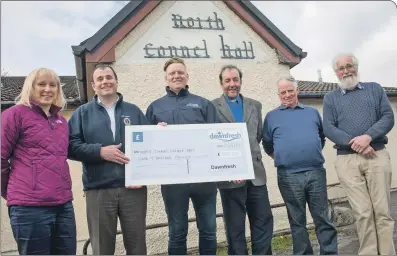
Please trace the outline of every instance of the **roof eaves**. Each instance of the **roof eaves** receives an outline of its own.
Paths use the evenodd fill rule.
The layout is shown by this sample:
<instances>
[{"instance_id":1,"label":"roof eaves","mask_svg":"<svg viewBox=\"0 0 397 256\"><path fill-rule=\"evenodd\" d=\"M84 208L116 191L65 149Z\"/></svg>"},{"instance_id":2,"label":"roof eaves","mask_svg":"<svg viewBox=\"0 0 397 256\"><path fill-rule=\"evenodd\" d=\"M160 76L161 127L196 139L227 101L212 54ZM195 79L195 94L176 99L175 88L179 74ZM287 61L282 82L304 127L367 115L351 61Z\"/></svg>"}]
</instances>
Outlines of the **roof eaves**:
<instances>
[{"instance_id":1,"label":"roof eaves","mask_svg":"<svg viewBox=\"0 0 397 256\"><path fill-rule=\"evenodd\" d=\"M72 50L74 55L77 56L81 56L82 53L84 53L85 49L83 46L79 45L77 46L72 46Z\"/></svg>"},{"instance_id":2,"label":"roof eaves","mask_svg":"<svg viewBox=\"0 0 397 256\"><path fill-rule=\"evenodd\" d=\"M303 50L295 44L283 33L259 10L249 1L247 0L241 0L237 2L244 8L250 12L255 17L266 27L268 28L270 32L284 44L290 51L292 53L296 56L298 56L302 58L302 59L306 57L307 56L307 52L303 52Z\"/></svg>"},{"instance_id":3,"label":"roof eaves","mask_svg":"<svg viewBox=\"0 0 397 256\"><path fill-rule=\"evenodd\" d=\"M327 91L317 92L312 91L310 92L299 92L298 97L299 98L324 98L325 95L331 91ZM386 92L386 95L389 97L397 97L397 92Z\"/></svg>"}]
</instances>

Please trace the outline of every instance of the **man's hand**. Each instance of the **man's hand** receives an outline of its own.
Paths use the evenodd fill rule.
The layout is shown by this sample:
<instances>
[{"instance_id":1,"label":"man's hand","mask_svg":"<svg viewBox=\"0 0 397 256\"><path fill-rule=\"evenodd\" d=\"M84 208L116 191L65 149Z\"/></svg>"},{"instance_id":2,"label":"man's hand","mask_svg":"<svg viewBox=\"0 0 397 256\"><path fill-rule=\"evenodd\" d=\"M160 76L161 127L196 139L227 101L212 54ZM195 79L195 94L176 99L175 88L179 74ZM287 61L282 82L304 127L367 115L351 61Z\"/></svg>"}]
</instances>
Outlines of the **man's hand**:
<instances>
[{"instance_id":1,"label":"man's hand","mask_svg":"<svg viewBox=\"0 0 397 256\"><path fill-rule=\"evenodd\" d=\"M349 144L353 150L361 154L363 152L366 150L372 140L372 139L369 135L365 134L364 135L358 136L350 140Z\"/></svg>"},{"instance_id":2,"label":"man's hand","mask_svg":"<svg viewBox=\"0 0 397 256\"><path fill-rule=\"evenodd\" d=\"M233 182L235 184L239 184L245 181L243 180L234 180L230 182Z\"/></svg>"},{"instance_id":3,"label":"man's hand","mask_svg":"<svg viewBox=\"0 0 397 256\"><path fill-rule=\"evenodd\" d=\"M124 155L125 154L118 149L121 147L121 143L118 145L113 145L102 147L100 150L100 156L105 160L120 164L128 164L128 163L130 159Z\"/></svg>"},{"instance_id":4,"label":"man's hand","mask_svg":"<svg viewBox=\"0 0 397 256\"><path fill-rule=\"evenodd\" d=\"M167 126L167 123L165 122L160 122L159 121L158 126L163 126L163 127Z\"/></svg>"},{"instance_id":5,"label":"man's hand","mask_svg":"<svg viewBox=\"0 0 397 256\"><path fill-rule=\"evenodd\" d=\"M128 189L137 189L142 188L142 186L124 186Z\"/></svg>"},{"instance_id":6,"label":"man's hand","mask_svg":"<svg viewBox=\"0 0 397 256\"><path fill-rule=\"evenodd\" d=\"M374 149L370 146L369 146L360 154L362 155L366 158L369 159L374 158L376 157L376 153Z\"/></svg>"}]
</instances>

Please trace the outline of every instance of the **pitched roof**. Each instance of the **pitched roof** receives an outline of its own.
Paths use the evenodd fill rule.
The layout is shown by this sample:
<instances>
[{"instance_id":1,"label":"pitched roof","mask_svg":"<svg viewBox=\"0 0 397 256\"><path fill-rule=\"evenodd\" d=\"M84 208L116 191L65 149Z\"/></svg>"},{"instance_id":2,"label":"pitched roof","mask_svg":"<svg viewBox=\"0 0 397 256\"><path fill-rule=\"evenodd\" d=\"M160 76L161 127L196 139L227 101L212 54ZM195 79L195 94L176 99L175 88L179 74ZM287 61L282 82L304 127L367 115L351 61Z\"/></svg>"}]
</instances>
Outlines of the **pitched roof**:
<instances>
[{"instance_id":1,"label":"pitched roof","mask_svg":"<svg viewBox=\"0 0 397 256\"><path fill-rule=\"evenodd\" d=\"M338 88L338 84L336 83L322 82L322 83L315 81L298 81L299 93L299 98L323 98L325 94L333 90ZM388 96L397 96L397 87L383 87L385 91Z\"/></svg>"},{"instance_id":2,"label":"pitched roof","mask_svg":"<svg viewBox=\"0 0 397 256\"><path fill-rule=\"evenodd\" d=\"M82 42L77 46L72 46L72 48L74 55L79 56L86 51L90 52L94 51L113 34L125 23L134 16L149 3L154 1L152 0L140 0L135 1L131 1L124 7L98 31L91 37ZM307 52L303 52L301 48L296 45L284 34L260 11L249 1L243 0L232 1L228 0L224 0L225 4L229 5L232 2L236 3L251 15L252 18L259 22L261 26L267 30L270 34L279 40L286 49L293 55L302 59L307 56Z\"/></svg>"},{"instance_id":3,"label":"pitched roof","mask_svg":"<svg viewBox=\"0 0 397 256\"><path fill-rule=\"evenodd\" d=\"M22 76L1 76L1 104L10 104L15 101L15 99L21 91L26 77ZM66 98L69 102L78 101L79 99L79 95L75 76L60 76L61 84L64 94Z\"/></svg>"}]
</instances>

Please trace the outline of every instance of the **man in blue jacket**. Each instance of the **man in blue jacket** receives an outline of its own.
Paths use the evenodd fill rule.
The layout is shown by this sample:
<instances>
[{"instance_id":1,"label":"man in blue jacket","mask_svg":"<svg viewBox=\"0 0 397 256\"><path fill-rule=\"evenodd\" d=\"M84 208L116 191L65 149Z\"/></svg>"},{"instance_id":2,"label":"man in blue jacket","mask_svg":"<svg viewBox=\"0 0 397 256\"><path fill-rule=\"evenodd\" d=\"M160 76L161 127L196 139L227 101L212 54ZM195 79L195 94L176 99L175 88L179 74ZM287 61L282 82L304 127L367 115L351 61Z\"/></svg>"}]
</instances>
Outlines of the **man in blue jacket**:
<instances>
[{"instance_id":1,"label":"man in blue jacket","mask_svg":"<svg viewBox=\"0 0 397 256\"><path fill-rule=\"evenodd\" d=\"M325 144L325 137L323 131L322 122L319 112L315 109L298 102L298 88L296 80L292 77L281 77L277 83L281 105L266 115L263 127L263 146L266 153L274 159L274 163L277 168L278 185L283 199L286 205L293 241L293 255L299 255L314 254L307 229L306 208L307 203L316 228L316 233L320 246L320 255L331 254L338 254L336 229L328 216L328 210L326 173L322 151Z\"/></svg>"},{"instance_id":2,"label":"man in blue jacket","mask_svg":"<svg viewBox=\"0 0 397 256\"><path fill-rule=\"evenodd\" d=\"M217 246L216 233L216 200L217 190L216 183L196 183L192 184L161 185L161 190L168 219L169 229L169 234L168 253L171 255L187 255L187 247L186 243L188 228L188 217L189 199L191 197L196 214L199 233L199 250L200 254L215 255ZM219 123L216 110L213 104L208 100L202 97L189 93L187 85L189 78L184 61L179 58L172 58L165 63L164 67L165 75L165 79L168 85L166 88L166 95L156 100L150 104L147 110L146 117L150 124L159 124L163 125L170 124L189 124L212 123Z\"/></svg>"},{"instance_id":3,"label":"man in blue jacket","mask_svg":"<svg viewBox=\"0 0 397 256\"><path fill-rule=\"evenodd\" d=\"M124 102L121 94L117 92L117 75L111 66L99 64L93 72L92 86L96 94L91 101L79 107L73 114L69 122L69 158L74 160L81 161L83 165L83 184L86 197L87 219L93 254L98 255L113 255L115 251L115 246L117 227L117 220L119 216L125 248L127 254L143 255L147 254L146 245L146 227L147 187L125 187L125 164L129 163L129 158L124 155L124 133L126 124L137 125L144 125L148 124L144 114L136 105Z\"/></svg>"}]
</instances>

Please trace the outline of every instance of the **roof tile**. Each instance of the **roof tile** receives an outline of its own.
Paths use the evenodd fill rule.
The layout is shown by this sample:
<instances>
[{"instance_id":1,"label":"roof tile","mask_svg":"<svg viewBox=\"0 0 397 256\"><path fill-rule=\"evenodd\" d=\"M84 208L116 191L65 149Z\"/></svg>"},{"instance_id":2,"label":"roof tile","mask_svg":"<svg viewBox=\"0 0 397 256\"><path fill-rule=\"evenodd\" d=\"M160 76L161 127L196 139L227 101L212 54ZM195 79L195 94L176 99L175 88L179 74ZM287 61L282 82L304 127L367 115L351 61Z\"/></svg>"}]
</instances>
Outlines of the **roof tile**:
<instances>
[{"instance_id":1,"label":"roof tile","mask_svg":"<svg viewBox=\"0 0 397 256\"><path fill-rule=\"evenodd\" d=\"M2 103L6 101L14 101L21 91L26 77L22 76L1 76L1 99ZM66 99L79 99L79 95L78 90L76 76L60 76L63 91Z\"/></svg>"},{"instance_id":2,"label":"roof tile","mask_svg":"<svg viewBox=\"0 0 397 256\"><path fill-rule=\"evenodd\" d=\"M300 80L296 82L298 82L299 92L299 96L302 96L309 97L312 95L313 97L317 97L320 95L324 95L329 92L339 87L337 83L333 83L325 82L321 83L316 81L304 81ZM397 96L397 87L383 87L388 95L391 96Z\"/></svg>"}]
</instances>

